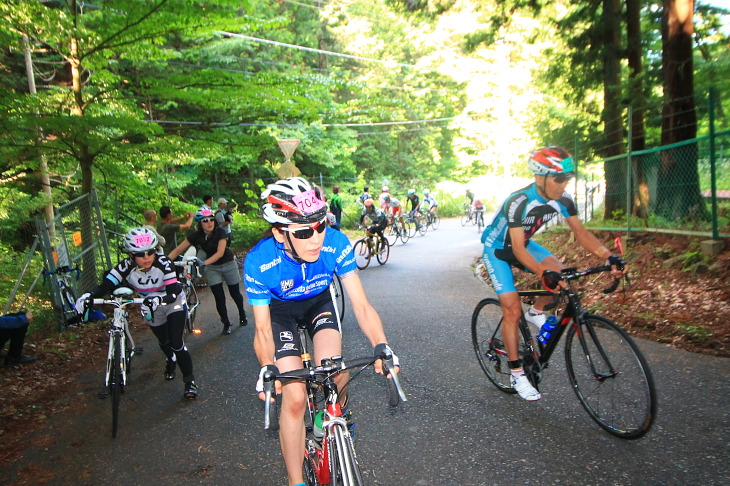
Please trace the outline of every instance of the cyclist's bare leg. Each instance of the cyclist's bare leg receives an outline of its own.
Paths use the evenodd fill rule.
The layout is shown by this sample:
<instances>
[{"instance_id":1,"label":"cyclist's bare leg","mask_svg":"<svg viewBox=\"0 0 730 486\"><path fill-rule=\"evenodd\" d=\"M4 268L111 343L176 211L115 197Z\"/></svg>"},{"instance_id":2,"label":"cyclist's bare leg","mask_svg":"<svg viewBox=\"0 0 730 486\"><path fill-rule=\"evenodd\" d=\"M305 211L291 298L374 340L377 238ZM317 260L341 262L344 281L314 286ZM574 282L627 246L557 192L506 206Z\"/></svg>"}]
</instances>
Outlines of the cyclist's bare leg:
<instances>
[{"instance_id":1,"label":"cyclist's bare leg","mask_svg":"<svg viewBox=\"0 0 730 486\"><path fill-rule=\"evenodd\" d=\"M502 336L508 356L508 361L515 361L519 359L519 348L518 325L522 310L520 301L517 291L503 293L498 296L502 309L503 315L502 332Z\"/></svg>"},{"instance_id":2,"label":"cyclist's bare leg","mask_svg":"<svg viewBox=\"0 0 730 486\"><path fill-rule=\"evenodd\" d=\"M320 366L322 358L323 359L341 355L341 334L334 329L323 329L315 334L313 340L315 364ZM349 379L349 372L341 372L334 378L340 393L339 398L340 405L344 404L346 400L346 390L344 387Z\"/></svg>"},{"instance_id":3,"label":"cyclist's bare leg","mask_svg":"<svg viewBox=\"0 0 730 486\"><path fill-rule=\"evenodd\" d=\"M290 485L297 484L303 482L302 463L305 452L305 433L304 415L306 408L307 400L305 384L298 382L290 382L282 386L282 395L280 419L280 440L283 456L287 470ZM278 359L275 364L281 373L302 368L301 358L293 356Z\"/></svg>"},{"instance_id":4,"label":"cyclist's bare leg","mask_svg":"<svg viewBox=\"0 0 730 486\"><path fill-rule=\"evenodd\" d=\"M566 267L558 259L551 255L547 257L542 260L541 264L551 270L558 272L562 271ZM544 296L537 299L533 305L536 310L542 311L546 305L553 301L553 296Z\"/></svg>"}]
</instances>

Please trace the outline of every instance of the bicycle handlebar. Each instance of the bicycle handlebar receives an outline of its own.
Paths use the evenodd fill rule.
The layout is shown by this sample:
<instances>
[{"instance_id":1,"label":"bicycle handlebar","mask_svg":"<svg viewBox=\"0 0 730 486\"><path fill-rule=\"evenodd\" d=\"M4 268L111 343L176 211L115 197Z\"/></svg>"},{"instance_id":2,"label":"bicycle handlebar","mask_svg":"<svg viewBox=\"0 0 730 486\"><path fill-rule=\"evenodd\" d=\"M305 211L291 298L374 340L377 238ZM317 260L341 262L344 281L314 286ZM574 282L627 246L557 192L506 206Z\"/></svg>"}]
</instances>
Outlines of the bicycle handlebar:
<instances>
[{"instance_id":1,"label":"bicycle handlebar","mask_svg":"<svg viewBox=\"0 0 730 486\"><path fill-rule=\"evenodd\" d=\"M562 279L567 281L574 280L595 274L606 272L610 272L612 269L611 265L603 265L579 271L576 267L566 268L560 272ZM605 294L609 294L615 291L617 288L621 279L619 278L615 278L611 286L601 291ZM625 260L621 259L618 269L623 270L626 264ZM625 273L623 277L629 286L631 286L631 281L628 275Z\"/></svg>"},{"instance_id":2,"label":"bicycle handlebar","mask_svg":"<svg viewBox=\"0 0 730 486\"><path fill-rule=\"evenodd\" d=\"M312 369L304 368L281 373L276 377L272 371L265 371L263 375L264 401L264 410L265 414L264 425L264 430L278 430L278 415L276 409L276 401L271 399L274 395L274 384L276 379L283 380L306 380L321 384L327 379L341 372L351 369L370 366L378 359L383 359L383 371L384 377L391 373L391 378L388 378L388 402L391 407L397 406L401 401L406 402L407 398L402 388L394 366L392 353L384 353L378 357L355 358L346 362L338 356L323 360L322 365Z\"/></svg>"}]
</instances>

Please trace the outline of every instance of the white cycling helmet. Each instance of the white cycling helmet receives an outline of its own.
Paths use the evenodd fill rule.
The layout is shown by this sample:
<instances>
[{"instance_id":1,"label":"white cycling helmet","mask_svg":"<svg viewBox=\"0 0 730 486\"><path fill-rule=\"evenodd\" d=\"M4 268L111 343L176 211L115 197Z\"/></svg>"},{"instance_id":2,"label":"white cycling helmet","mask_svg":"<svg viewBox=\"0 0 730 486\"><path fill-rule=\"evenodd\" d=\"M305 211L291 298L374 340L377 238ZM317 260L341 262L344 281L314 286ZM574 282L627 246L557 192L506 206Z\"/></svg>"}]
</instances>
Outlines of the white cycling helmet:
<instances>
[{"instance_id":1,"label":"white cycling helmet","mask_svg":"<svg viewBox=\"0 0 730 486\"><path fill-rule=\"evenodd\" d=\"M426 196L430 194L430 193L429 189L424 189L423 192L424 195Z\"/></svg>"},{"instance_id":2,"label":"white cycling helmet","mask_svg":"<svg viewBox=\"0 0 730 486\"><path fill-rule=\"evenodd\" d=\"M288 225L293 224L308 224L322 221L326 216L327 208L322 196L321 190L316 186L312 185L302 177L290 177L268 185L265 191L261 194L261 198L268 202L262 207L263 216L266 221L272 224Z\"/></svg>"},{"instance_id":3,"label":"white cycling helmet","mask_svg":"<svg viewBox=\"0 0 730 486\"><path fill-rule=\"evenodd\" d=\"M146 228L136 227L131 229L124 235L124 247L127 252L132 253L138 253L156 249L159 243L157 237L153 232Z\"/></svg>"},{"instance_id":4,"label":"white cycling helmet","mask_svg":"<svg viewBox=\"0 0 730 486\"><path fill-rule=\"evenodd\" d=\"M389 192L389 187L387 185L383 185L382 188L382 192Z\"/></svg>"}]
</instances>

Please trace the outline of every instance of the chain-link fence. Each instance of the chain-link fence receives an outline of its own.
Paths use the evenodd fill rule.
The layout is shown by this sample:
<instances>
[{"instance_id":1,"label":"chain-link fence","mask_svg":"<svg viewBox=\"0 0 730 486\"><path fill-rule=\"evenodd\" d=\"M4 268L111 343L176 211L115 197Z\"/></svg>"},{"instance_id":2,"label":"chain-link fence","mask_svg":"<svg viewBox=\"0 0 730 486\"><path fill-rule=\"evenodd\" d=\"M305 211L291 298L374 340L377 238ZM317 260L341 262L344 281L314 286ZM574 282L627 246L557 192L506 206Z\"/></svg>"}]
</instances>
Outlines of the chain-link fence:
<instances>
[{"instance_id":1,"label":"chain-link fence","mask_svg":"<svg viewBox=\"0 0 730 486\"><path fill-rule=\"evenodd\" d=\"M100 210L95 190L56 209L55 218L48 224L41 218L36 219L37 234L40 251L44 261L44 279L50 286L51 299L54 307L60 314L61 324L65 323L73 312L69 307L70 300L96 286L111 265L111 261Z\"/></svg>"},{"instance_id":2,"label":"chain-link fence","mask_svg":"<svg viewBox=\"0 0 730 486\"><path fill-rule=\"evenodd\" d=\"M589 172L593 164L603 164L605 197L593 202L590 214L586 219L602 218L601 226L610 229L633 230L644 229L706 235L717 238L730 236L730 130L713 135L701 137L662 147L628 153L620 156L594 162L584 167Z\"/></svg>"}]
</instances>

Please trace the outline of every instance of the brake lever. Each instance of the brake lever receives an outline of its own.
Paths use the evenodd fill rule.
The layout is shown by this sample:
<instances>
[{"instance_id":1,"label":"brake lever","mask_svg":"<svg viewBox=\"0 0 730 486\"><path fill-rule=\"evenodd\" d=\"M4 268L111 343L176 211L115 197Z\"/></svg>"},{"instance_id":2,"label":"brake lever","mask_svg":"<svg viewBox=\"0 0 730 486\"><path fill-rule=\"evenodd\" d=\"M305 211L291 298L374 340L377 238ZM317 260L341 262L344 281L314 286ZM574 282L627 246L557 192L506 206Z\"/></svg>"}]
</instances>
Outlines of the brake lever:
<instances>
[{"instance_id":1,"label":"brake lever","mask_svg":"<svg viewBox=\"0 0 730 486\"><path fill-rule=\"evenodd\" d=\"M613 283L609 288L603 289L602 293L606 294L609 294L615 291L617 288L621 279L617 278L615 279L614 279Z\"/></svg>"},{"instance_id":2,"label":"brake lever","mask_svg":"<svg viewBox=\"0 0 730 486\"><path fill-rule=\"evenodd\" d=\"M265 415L264 426L265 430L269 430L271 426L271 416L270 412L271 404L272 391L274 384L274 374L270 371L265 371L263 375L263 384L265 396L264 401L264 407Z\"/></svg>"},{"instance_id":3,"label":"brake lever","mask_svg":"<svg viewBox=\"0 0 730 486\"><path fill-rule=\"evenodd\" d=\"M399 397L402 402L406 402L407 398L401 386L399 381L398 374L395 370L395 366L393 362L393 356L390 352L383 359L384 372L385 376L390 372L392 379L395 385L398 392Z\"/></svg>"}]
</instances>

